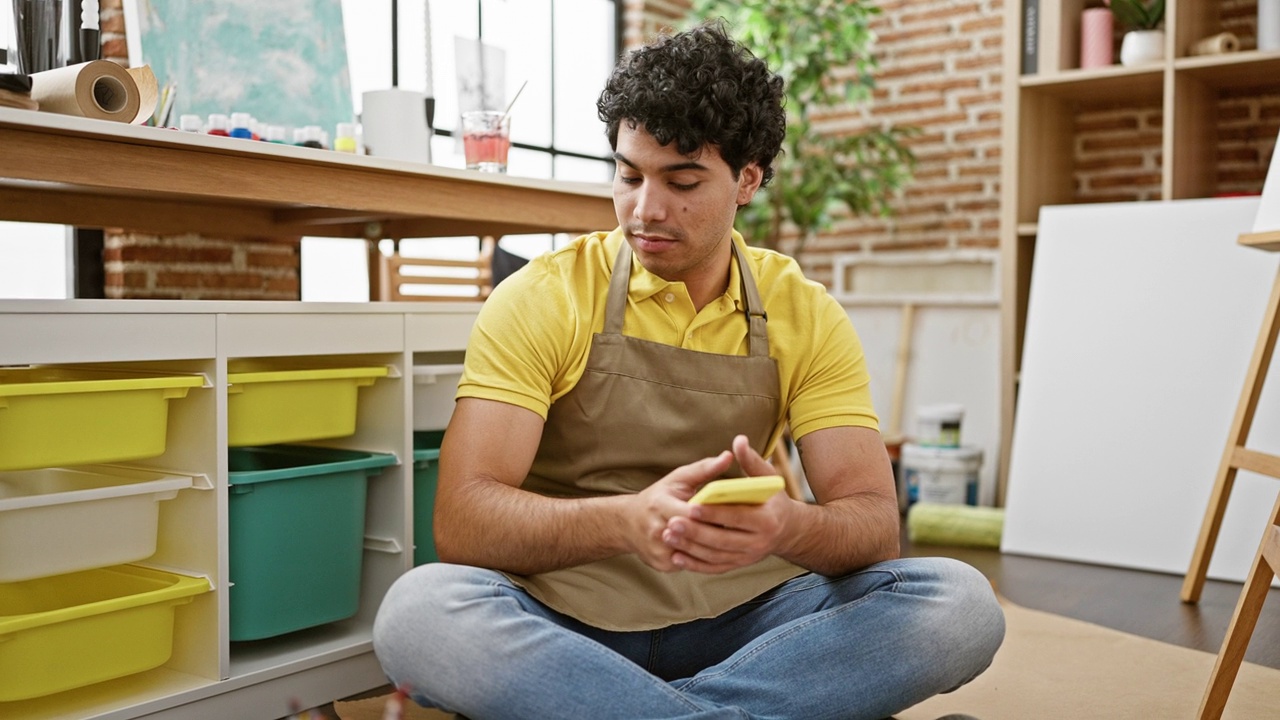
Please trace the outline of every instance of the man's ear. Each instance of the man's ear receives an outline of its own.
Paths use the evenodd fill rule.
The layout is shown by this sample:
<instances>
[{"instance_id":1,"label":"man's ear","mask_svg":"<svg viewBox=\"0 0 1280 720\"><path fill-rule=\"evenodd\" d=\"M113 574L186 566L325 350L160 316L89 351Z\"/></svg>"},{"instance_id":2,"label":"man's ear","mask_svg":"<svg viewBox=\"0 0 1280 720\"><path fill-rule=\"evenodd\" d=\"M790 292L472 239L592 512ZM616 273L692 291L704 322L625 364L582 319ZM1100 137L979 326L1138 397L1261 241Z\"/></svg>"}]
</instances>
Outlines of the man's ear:
<instances>
[{"instance_id":1,"label":"man's ear","mask_svg":"<svg viewBox=\"0 0 1280 720\"><path fill-rule=\"evenodd\" d=\"M739 175L739 185L737 199L738 207L744 206L750 202L759 188L763 179L763 170L754 162L744 167Z\"/></svg>"}]
</instances>

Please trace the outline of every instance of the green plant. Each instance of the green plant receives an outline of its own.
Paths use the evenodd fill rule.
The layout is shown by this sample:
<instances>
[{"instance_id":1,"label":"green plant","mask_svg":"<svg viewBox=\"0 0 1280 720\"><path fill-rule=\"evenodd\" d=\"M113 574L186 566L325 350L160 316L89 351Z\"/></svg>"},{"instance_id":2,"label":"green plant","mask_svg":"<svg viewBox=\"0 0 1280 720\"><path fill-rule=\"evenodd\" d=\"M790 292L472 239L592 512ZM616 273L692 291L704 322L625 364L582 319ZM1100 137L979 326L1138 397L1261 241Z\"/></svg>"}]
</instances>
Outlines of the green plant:
<instances>
[{"instance_id":1,"label":"green plant","mask_svg":"<svg viewBox=\"0 0 1280 720\"><path fill-rule=\"evenodd\" d=\"M782 153L774 163L775 177L738 215L736 227L751 243L778 249L789 223L800 239L790 252L798 254L807 240L829 226L842 205L853 214L891 214L890 202L910 178L916 159L902 140L917 130L903 127L874 127L853 133L820 133L813 128L812 115L820 109L850 110L871 98L876 61L870 50L875 37L869 24L880 8L865 0L695 0L692 21L725 18L730 33L784 78L788 123Z\"/></svg>"},{"instance_id":2,"label":"green plant","mask_svg":"<svg viewBox=\"0 0 1280 720\"><path fill-rule=\"evenodd\" d=\"M1165 0L1109 0L1108 4L1116 18L1123 26L1133 30L1156 30L1163 19L1165 8Z\"/></svg>"}]
</instances>

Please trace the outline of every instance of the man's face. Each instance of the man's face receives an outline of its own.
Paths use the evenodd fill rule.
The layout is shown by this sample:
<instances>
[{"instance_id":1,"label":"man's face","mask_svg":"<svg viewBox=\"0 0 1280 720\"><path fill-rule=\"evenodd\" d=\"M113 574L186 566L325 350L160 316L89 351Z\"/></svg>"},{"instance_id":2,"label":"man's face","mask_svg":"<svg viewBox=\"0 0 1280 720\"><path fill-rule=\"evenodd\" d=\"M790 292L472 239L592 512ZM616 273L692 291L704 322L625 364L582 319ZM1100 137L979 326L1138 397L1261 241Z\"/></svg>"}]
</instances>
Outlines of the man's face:
<instances>
[{"instance_id":1,"label":"man's face","mask_svg":"<svg viewBox=\"0 0 1280 720\"><path fill-rule=\"evenodd\" d=\"M727 265L729 239L737 207L749 201L759 186L762 174L757 165L751 164L736 177L715 146L708 146L691 156L681 155L672 144L662 146L641 126L631 129L624 120L619 127L615 156L617 164L613 193L618 221L638 259L647 270L667 280L695 284L700 280L711 282Z\"/></svg>"}]
</instances>

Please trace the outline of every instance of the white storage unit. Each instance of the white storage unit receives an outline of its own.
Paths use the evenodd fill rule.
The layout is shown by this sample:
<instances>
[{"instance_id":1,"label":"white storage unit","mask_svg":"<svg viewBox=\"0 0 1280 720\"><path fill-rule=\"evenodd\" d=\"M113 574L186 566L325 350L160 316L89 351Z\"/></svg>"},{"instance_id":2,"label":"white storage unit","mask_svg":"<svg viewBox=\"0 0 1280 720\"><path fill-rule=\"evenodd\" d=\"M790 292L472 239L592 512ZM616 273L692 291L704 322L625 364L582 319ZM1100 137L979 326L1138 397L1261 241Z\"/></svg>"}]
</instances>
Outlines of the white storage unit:
<instances>
[{"instance_id":1,"label":"white storage unit","mask_svg":"<svg viewBox=\"0 0 1280 720\"><path fill-rule=\"evenodd\" d=\"M30 300L0 302L0 366L42 365L203 375L209 382L170 404L167 443L163 455L134 462L138 488L106 492L123 496L151 483L156 495L136 493L158 511L154 552L140 564L208 578L214 588L176 609L172 655L162 668L29 700L0 702L0 717L42 718L94 718L269 719L289 715L291 700L311 707L382 685L386 681L371 650L371 627L378 605L391 583L413 565L412 474L414 416L419 412L449 415L453 393L418 403L414 366L460 364L478 303L390 303L378 304L187 301ZM359 612L349 619L267 640L234 644L229 641L228 566L228 367L242 360L288 359L388 369L387 376L360 390L355 434L318 443L326 446L394 454L400 461L369 480ZM0 474L0 522L23 511L16 505L66 506L40 490L73 481L86 467L60 470L44 469ZM64 572L34 555L9 576ZM53 533L92 523L70 518L48 522ZM102 488L84 487L64 493L87 499ZM42 544L29 536L24 545Z\"/></svg>"}]
</instances>

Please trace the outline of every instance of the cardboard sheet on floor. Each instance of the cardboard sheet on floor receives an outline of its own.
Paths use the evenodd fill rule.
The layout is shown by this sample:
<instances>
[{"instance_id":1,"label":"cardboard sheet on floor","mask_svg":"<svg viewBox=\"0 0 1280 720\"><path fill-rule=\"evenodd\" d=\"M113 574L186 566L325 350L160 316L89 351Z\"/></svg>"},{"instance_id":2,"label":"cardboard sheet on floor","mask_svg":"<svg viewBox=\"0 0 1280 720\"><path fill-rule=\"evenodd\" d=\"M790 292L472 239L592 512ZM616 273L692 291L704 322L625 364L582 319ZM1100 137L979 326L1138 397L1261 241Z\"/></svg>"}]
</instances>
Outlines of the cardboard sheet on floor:
<instances>
[{"instance_id":1,"label":"cardboard sheet on floor","mask_svg":"<svg viewBox=\"0 0 1280 720\"><path fill-rule=\"evenodd\" d=\"M1277 267L1277 255L1238 246L1237 235L1251 231L1259 202L1254 198L1045 207L1041 213L1030 293L1002 549L1007 552L1182 574L1188 567ZM1241 471L1231 496L1209 577L1239 581L1247 574L1280 481ZM1280 369L1272 368L1248 446L1264 452L1280 453Z\"/></svg>"},{"instance_id":2,"label":"cardboard sheet on floor","mask_svg":"<svg viewBox=\"0 0 1280 720\"><path fill-rule=\"evenodd\" d=\"M937 696L895 716L896 720L934 720L950 714L964 714L983 720L1081 720L1085 718L1193 718L1215 659L1213 654L1156 641L1084 622L1025 608L1003 601L1007 625L1006 639L989 669L972 682L951 693ZM1280 670L1244 662L1226 707L1223 720L1249 720L1273 717L1280 704Z\"/></svg>"}]
</instances>

